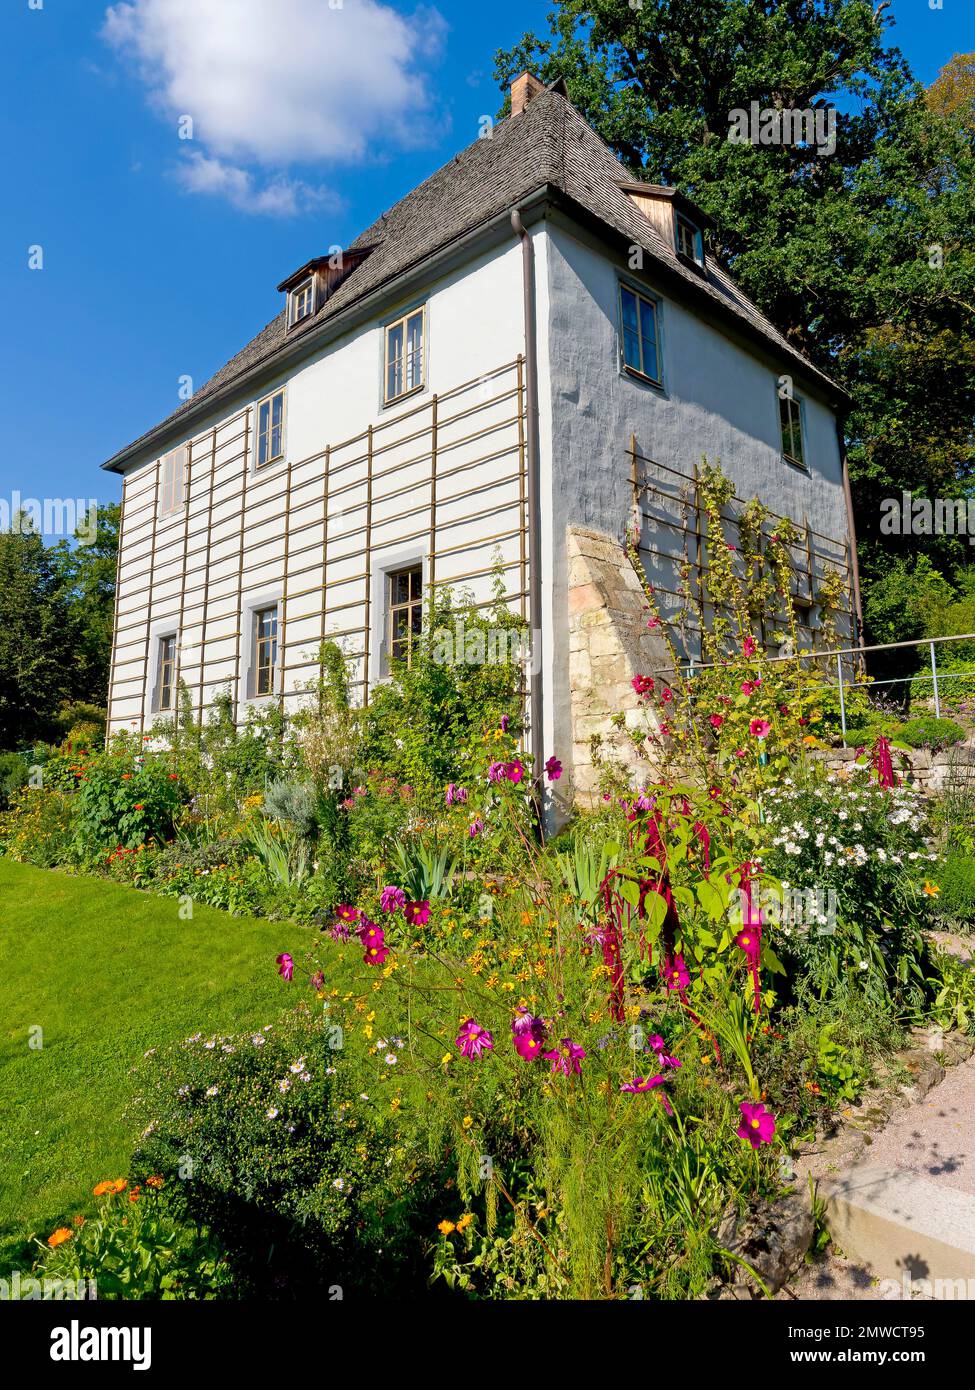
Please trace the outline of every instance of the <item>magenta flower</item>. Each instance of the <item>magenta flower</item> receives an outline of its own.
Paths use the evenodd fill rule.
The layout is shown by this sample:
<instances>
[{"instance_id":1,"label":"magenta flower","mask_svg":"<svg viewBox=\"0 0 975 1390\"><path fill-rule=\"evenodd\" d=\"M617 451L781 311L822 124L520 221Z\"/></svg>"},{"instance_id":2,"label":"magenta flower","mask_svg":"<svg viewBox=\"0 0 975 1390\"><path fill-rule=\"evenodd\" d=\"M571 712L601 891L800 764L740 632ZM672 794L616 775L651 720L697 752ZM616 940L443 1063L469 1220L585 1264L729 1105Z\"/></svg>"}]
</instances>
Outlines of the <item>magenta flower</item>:
<instances>
[{"instance_id":1,"label":"magenta flower","mask_svg":"<svg viewBox=\"0 0 975 1390\"><path fill-rule=\"evenodd\" d=\"M519 1056L526 1060L531 1060L540 1055L544 1040L533 1033L523 1033L514 1038L515 1049Z\"/></svg>"},{"instance_id":2,"label":"magenta flower","mask_svg":"<svg viewBox=\"0 0 975 1390\"><path fill-rule=\"evenodd\" d=\"M390 948L386 945L384 940L380 939L377 943L367 947L363 958L366 964L373 965L382 965L390 954Z\"/></svg>"},{"instance_id":3,"label":"magenta flower","mask_svg":"<svg viewBox=\"0 0 975 1390\"><path fill-rule=\"evenodd\" d=\"M500 729L502 733L506 733L509 727L510 721L510 716L506 714L501 716L500 723Z\"/></svg>"},{"instance_id":4,"label":"magenta flower","mask_svg":"<svg viewBox=\"0 0 975 1390\"><path fill-rule=\"evenodd\" d=\"M452 782L446 787L446 803L448 806L454 804L462 804L466 803L468 796L467 789Z\"/></svg>"},{"instance_id":5,"label":"magenta flower","mask_svg":"<svg viewBox=\"0 0 975 1390\"><path fill-rule=\"evenodd\" d=\"M512 760L505 764L504 769L504 775L511 783L517 785L522 779L524 775L524 768L521 762L517 760Z\"/></svg>"},{"instance_id":6,"label":"magenta flower","mask_svg":"<svg viewBox=\"0 0 975 1390\"><path fill-rule=\"evenodd\" d=\"M680 1069L681 1063L675 1058L670 1056L665 1053L665 1043L663 1038L659 1035L652 1035L648 1041L651 1048L657 1055L658 1061L662 1068Z\"/></svg>"},{"instance_id":7,"label":"magenta flower","mask_svg":"<svg viewBox=\"0 0 975 1390\"><path fill-rule=\"evenodd\" d=\"M540 1055L547 1031L545 1023L542 1019L535 1016L525 1007L518 1006L512 1024L512 1033L515 1050L523 1059L530 1060Z\"/></svg>"},{"instance_id":8,"label":"magenta flower","mask_svg":"<svg viewBox=\"0 0 975 1390\"><path fill-rule=\"evenodd\" d=\"M709 716L709 722L714 729L717 730L723 725L724 719L722 715L715 713Z\"/></svg>"},{"instance_id":9,"label":"magenta flower","mask_svg":"<svg viewBox=\"0 0 975 1390\"><path fill-rule=\"evenodd\" d=\"M425 926L429 920L431 912L430 904L428 900L419 901L406 903L404 907L404 915L408 924L412 926Z\"/></svg>"},{"instance_id":10,"label":"magenta flower","mask_svg":"<svg viewBox=\"0 0 975 1390\"><path fill-rule=\"evenodd\" d=\"M382 946L384 942L384 929L364 918L358 933L363 946L367 948L374 946Z\"/></svg>"},{"instance_id":11,"label":"magenta flower","mask_svg":"<svg viewBox=\"0 0 975 1390\"><path fill-rule=\"evenodd\" d=\"M278 973L287 981L292 981L294 970L294 964L292 956L288 952L283 952L276 957L276 963L279 968Z\"/></svg>"},{"instance_id":12,"label":"magenta flower","mask_svg":"<svg viewBox=\"0 0 975 1390\"><path fill-rule=\"evenodd\" d=\"M678 955L666 966L664 974L667 989L682 991L686 989L690 982L690 976L682 955Z\"/></svg>"},{"instance_id":13,"label":"magenta flower","mask_svg":"<svg viewBox=\"0 0 975 1390\"><path fill-rule=\"evenodd\" d=\"M545 771L550 781L556 781L561 777L563 769L561 762L553 755L545 762Z\"/></svg>"},{"instance_id":14,"label":"magenta flower","mask_svg":"<svg viewBox=\"0 0 975 1390\"><path fill-rule=\"evenodd\" d=\"M746 927L735 936L736 943L743 952L750 967L754 968L759 964L760 956L760 933L753 927Z\"/></svg>"},{"instance_id":15,"label":"magenta flower","mask_svg":"<svg viewBox=\"0 0 975 1390\"><path fill-rule=\"evenodd\" d=\"M487 774L489 781L495 783L499 782L505 778L506 772L506 765L502 762L494 762L489 766Z\"/></svg>"},{"instance_id":16,"label":"magenta flower","mask_svg":"<svg viewBox=\"0 0 975 1390\"><path fill-rule=\"evenodd\" d=\"M746 659L753 656L756 650L756 644L755 640L752 636L748 636L744 639L743 646L743 653Z\"/></svg>"},{"instance_id":17,"label":"magenta flower","mask_svg":"<svg viewBox=\"0 0 975 1390\"><path fill-rule=\"evenodd\" d=\"M310 981L311 985L316 991L324 990L325 980L324 972L320 969L313 974Z\"/></svg>"},{"instance_id":18,"label":"magenta flower","mask_svg":"<svg viewBox=\"0 0 975 1390\"><path fill-rule=\"evenodd\" d=\"M472 839L483 832L485 827L484 821L478 817L471 824L469 828L469 837Z\"/></svg>"},{"instance_id":19,"label":"magenta flower","mask_svg":"<svg viewBox=\"0 0 975 1390\"><path fill-rule=\"evenodd\" d=\"M358 921L361 916L361 910L348 904L341 904L335 909L336 917L341 921L347 923L352 923Z\"/></svg>"},{"instance_id":20,"label":"magenta flower","mask_svg":"<svg viewBox=\"0 0 975 1390\"><path fill-rule=\"evenodd\" d=\"M398 887L389 885L382 890L380 901L381 910L388 913L393 912L405 905L406 899L404 891Z\"/></svg>"},{"instance_id":21,"label":"magenta flower","mask_svg":"<svg viewBox=\"0 0 975 1390\"><path fill-rule=\"evenodd\" d=\"M896 782L891 755L891 747L890 740L884 736L879 736L875 743L873 753L873 764L877 773L878 785L884 788L891 788L896 786Z\"/></svg>"},{"instance_id":22,"label":"magenta flower","mask_svg":"<svg viewBox=\"0 0 975 1390\"><path fill-rule=\"evenodd\" d=\"M483 1052L492 1050L494 1046L494 1040L490 1031L480 1026L473 1019L469 1019L464 1022L455 1041L456 1046L461 1050L462 1055L468 1058L479 1058Z\"/></svg>"},{"instance_id":23,"label":"magenta flower","mask_svg":"<svg viewBox=\"0 0 975 1390\"><path fill-rule=\"evenodd\" d=\"M652 677L641 675L637 675L632 679L631 684L638 696L643 697L653 693L655 687L655 683Z\"/></svg>"},{"instance_id":24,"label":"magenta flower","mask_svg":"<svg viewBox=\"0 0 975 1390\"><path fill-rule=\"evenodd\" d=\"M552 1074L559 1073L567 1075L581 1073L581 1061L586 1055L585 1050L572 1042L570 1038L563 1038L557 1047L542 1054L544 1058L552 1063L551 1070Z\"/></svg>"},{"instance_id":25,"label":"magenta flower","mask_svg":"<svg viewBox=\"0 0 975 1390\"><path fill-rule=\"evenodd\" d=\"M771 1143L776 1131L775 1118L762 1103L745 1102L740 1103L740 1109L743 1119L736 1131L737 1135L749 1142L754 1151L763 1143Z\"/></svg>"},{"instance_id":26,"label":"magenta flower","mask_svg":"<svg viewBox=\"0 0 975 1390\"><path fill-rule=\"evenodd\" d=\"M754 718L749 725L749 730L752 736L761 739L767 737L771 730L771 726L768 721L760 718Z\"/></svg>"},{"instance_id":27,"label":"magenta flower","mask_svg":"<svg viewBox=\"0 0 975 1390\"><path fill-rule=\"evenodd\" d=\"M631 1082L621 1084L620 1088L621 1092L633 1094L645 1093L662 1086L667 1080L666 1075L660 1074L651 1078L635 1077ZM665 1112L669 1115L673 1115L673 1109L668 1098L662 1090L659 1097Z\"/></svg>"}]
</instances>

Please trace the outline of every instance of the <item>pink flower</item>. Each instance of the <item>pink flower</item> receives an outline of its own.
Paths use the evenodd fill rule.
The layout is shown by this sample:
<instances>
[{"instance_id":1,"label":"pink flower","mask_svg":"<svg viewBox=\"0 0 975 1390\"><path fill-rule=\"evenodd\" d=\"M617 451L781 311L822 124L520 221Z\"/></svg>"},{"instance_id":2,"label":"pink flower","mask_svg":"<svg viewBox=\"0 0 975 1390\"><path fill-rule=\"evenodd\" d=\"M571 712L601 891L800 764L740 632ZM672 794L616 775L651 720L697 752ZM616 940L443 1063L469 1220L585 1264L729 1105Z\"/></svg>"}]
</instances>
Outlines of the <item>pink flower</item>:
<instances>
[{"instance_id":1,"label":"pink flower","mask_svg":"<svg viewBox=\"0 0 975 1390\"><path fill-rule=\"evenodd\" d=\"M380 901L381 908L385 913L393 912L404 906L406 900L404 891L398 887L389 885L382 890Z\"/></svg>"},{"instance_id":2,"label":"pink flower","mask_svg":"<svg viewBox=\"0 0 975 1390\"><path fill-rule=\"evenodd\" d=\"M661 699L664 704L669 703L673 697L672 692L670 688L664 688L661 694Z\"/></svg>"},{"instance_id":3,"label":"pink flower","mask_svg":"<svg viewBox=\"0 0 975 1390\"><path fill-rule=\"evenodd\" d=\"M361 916L361 910L350 905L346 904L341 904L335 910L336 917L343 922L348 923L352 923L358 921Z\"/></svg>"},{"instance_id":4,"label":"pink flower","mask_svg":"<svg viewBox=\"0 0 975 1390\"><path fill-rule=\"evenodd\" d=\"M755 927L746 927L735 936L735 942L744 953L750 967L758 966L760 955L760 933Z\"/></svg>"},{"instance_id":5,"label":"pink flower","mask_svg":"<svg viewBox=\"0 0 975 1390\"><path fill-rule=\"evenodd\" d=\"M752 636L748 636L744 639L743 646L743 653L746 659L754 655L756 648L756 644L755 640Z\"/></svg>"},{"instance_id":6,"label":"pink flower","mask_svg":"<svg viewBox=\"0 0 975 1390\"><path fill-rule=\"evenodd\" d=\"M743 694L750 696L756 687L751 681L743 681L740 688Z\"/></svg>"},{"instance_id":7,"label":"pink flower","mask_svg":"<svg viewBox=\"0 0 975 1390\"><path fill-rule=\"evenodd\" d=\"M646 626L649 630L653 630L660 626L660 620L656 617L652 617L647 620Z\"/></svg>"},{"instance_id":8,"label":"pink flower","mask_svg":"<svg viewBox=\"0 0 975 1390\"><path fill-rule=\"evenodd\" d=\"M757 1150L762 1143L771 1143L776 1131L775 1118L762 1103L746 1102L740 1103L740 1110L743 1118L736 1132L738 1136L748 1141L753 1149Z\"/></svg>"},{"instance_id":9,"label":"pink flower","mask_svg":"<svg viewBox=\"0 0 975 1390\"><path fill-rule=\"evenodd\" d=\"M570 1038L563 1038L557 1047L542 1054L546 1059L552 1062L551 1074L559 1073L567 1075L581 1073L581 1061L586 1055L585 1050L572 1042Z\"/></svg>"},{"instance_id":10,"label":"pink flower","mask_svg":"<svg viewBox=\"0 0 975 1390\"><path fill-rule=\"evenodd\" d=\"M364 917L358 931L362 945L366 948L384 945L384 930Z\"/></svg>"},{"instance_id":11,"label":"pink flower","mask_svg":"<svg viewBox=\"0 0 975 1390\"><path fill-rule=\"evenodd\" d=\"M709 715L709 722L714 729L716 730L720 729L724 721L724 719L722 715L716 713Z\"/></svg>"},{"instance_id":12,"label":"pink flower","mask_svg":"<svg viewBox=\"0 0 975 1390\"><path fill-rule=\"evenodd\" d=\"M563 769L561 762L553 755L546 761L545 768L546 773L550 781L556 781L561 777Z\"/></svg>"},{"instance_id":13,"label":"pink flower","mask_svg":"<svg viewBox=\"0 0 975 1390\"><path fill-rule=\"evenodd\" d=\"M771 730L771 726L768 721L760 718L754 718L750 724L749 729L752 736L761 739L767 737Z\"/></svg>"},{"instance_id":14,"label":"pink flower","mask_svg":"<svg viewBox=\"0 0 975 1390\"><path fill-rule=\"evenodd\" d=\"M879 736L875 743L873 753L873 764L877 772L878 785L885 788L891 788L896 786L896 782L891 755L891 747L890 740L884 736Z\"/></svg>"},{"instance_id":15,"label":"pink flower","mask_svg":"<svg viewBox=\"0 0 975 1390\"><path fill-rule=\"evenodd\" d=\"M468 796L467 789L452 782L446 787L446 803L448 806L454 804L462 804L466 803Z\"/></svg>"},{"instance_id":16,"label":"pink flower","mask_svg":"<svg viewBox=\"0 0 975 1390\"><path fill-rule=\"evenodd\" d=\"M288 952L283 952L276 957L276 963L279 968L278 973L287 981L292 981L294 970L294 964L292 956Z\"/></svg>"},{"instance_id":17,"label":"pink flower","mask_svg":"<svg viewBox=\"0 0 975 1390\"><path fill-rule=\"evenodd\" d=\"M455 1044L461 1051L462 1055L468 1058L479 1058L484 1051L492 1050L494 1046L494 1040L490 1031L480 1026L472 1019L468 1019L461 1027L460 1032L455 1040Z\"/></svg>"},{"instance_id":18,"label":"pink flower","mask_svg":"<svg viewBox=\"0 0 975 1390\"><path fill-rule=\"evenodd\" d=\"M546 1032L546 1026L542 1019L532 1015L528 1009L518 1006L512 1025L512 1032L515 1049L519 1056L526 1060L530 1060L540 1055Z\"/></svg>"},{"instance_id":19,"label":"pink flower","mask_svg":"<svg viewBox=\"0 0 975 1390\"><path fill-rule=\"evenodd\" d=\"M500 729L502 733L506 733L509 727L510 721L510 716L506 714L501 716L500 723Z\"/></svg>"},{"instance_id":20,"label":"pink flower","mask_svg":"<svg viewBox=\"0 0 975 1390\"><path fill-rule=\"evenodd\" d=\"M470 824L469 831L469 836L471 839L475 838L484 831L485 825L484 821L478 817Z\"/></svg>"},{"instance_id":21,"label":"pink flower","mask_svg":"<svg viewBox=\"0 0 975 1390\"><path fill-rule=\"evenodd\" d=\"M517 785L522 779L524 775L524 768L521 762L517 760L512 760L504 765L504 775L511 783Z\"/></svg>"},{"instance_id":22,"label":"pink flower","mask_svg":"<svg viewBox=\"0 0 975 1390\"><path fill-rule=\"evenodd\" d=\"M620 1088L621 1092L634 1094L645 1093L663 1085L667 1079L663 1073L651 1078L635 1077L631 1082L621 1084ZM673 1115L673 1109L665 1093L661 1091L660 1099L664 1109L668 1115Z\"/></svg>"},{"instance_id":23,"label":"pink flower","mask_svg":"<svg viewBox=\"0 0 975 1390\"><path fill-rule=\"evenodd\" d=\"M682 991L686 989L690 982L690 976L682 955L678 955L665 967L664 976L667 989Z\"/></svg>"},{"instance_id":24,"label":"pink flower","mask_svg":"<svg viewBox=\"0 0 975 1390\"><path fill-rule=\"evenodd\" d=\"M429 920L431 911L429 900L418 901L406 903L404 907L404 915L408 924L412 926L425 926Z\"/></svg>"},{"instance_id":25,"label":"pink flower","mask_svg":"<svg viewBox=\"0 0 975 1390\"><path fill-rule=\"evenodd\" d=\"M505 764L502 762L493 762L488 769L487 776L489 781L495 783L499 782L505 778Z\"/></svg>"},{"instance_id":26,"label":"pink flower","mask_svg":"<svg viewBox=\"0 0 975 1390\"><path fill-rule=\"evenodd\" d=\"M383 964L390 953L390 949L382 939L378 943L368 947L365 952L363 958L366 964L373 965Z\"/></svg>"},{"instance_id":27,"label":"pink flower","mask_svg":"<svg viewBox=\"0 0 975 1390\"><path fill-rule=\"evenodd\" d=\"M653 677L641 675L637 675L632 679L631 684L638 696L643 697L654 692L655 684Z\"/></svg>"}]
</instances>

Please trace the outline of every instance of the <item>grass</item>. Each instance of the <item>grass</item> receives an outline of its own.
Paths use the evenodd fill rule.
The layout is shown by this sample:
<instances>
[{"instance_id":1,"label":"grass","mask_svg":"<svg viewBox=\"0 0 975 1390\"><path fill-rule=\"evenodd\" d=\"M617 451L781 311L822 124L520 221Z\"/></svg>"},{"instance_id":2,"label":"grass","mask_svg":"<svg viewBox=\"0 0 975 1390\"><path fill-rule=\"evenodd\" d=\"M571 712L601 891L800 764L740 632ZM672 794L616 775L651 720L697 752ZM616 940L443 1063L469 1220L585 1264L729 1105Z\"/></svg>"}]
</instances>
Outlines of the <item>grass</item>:
<instances>
[{"instance_id":1,"label":"grass","mask_svg":"<svg viewBox=\"0 0 975 1390\"><path fill-rule=\"evenodd\" d=\"M31 1258L26 1241L33 1234L44 1236L79 1210L91 1211L91 1188L102 1178L125 1176L134 1136L123 1114L133 1094L130 1070L148 1048L161 1047L196 1032L229 1032L273 1021L295 998L276 972L275 955L286 949L295 956L297 980L313 932L290 923L270 923L196 906L192 920L180 920L177 900L157 897L101 880L69 876L0 859L0 1266L0 1276L13 1262Z\"/></svg>"}]
</instances>

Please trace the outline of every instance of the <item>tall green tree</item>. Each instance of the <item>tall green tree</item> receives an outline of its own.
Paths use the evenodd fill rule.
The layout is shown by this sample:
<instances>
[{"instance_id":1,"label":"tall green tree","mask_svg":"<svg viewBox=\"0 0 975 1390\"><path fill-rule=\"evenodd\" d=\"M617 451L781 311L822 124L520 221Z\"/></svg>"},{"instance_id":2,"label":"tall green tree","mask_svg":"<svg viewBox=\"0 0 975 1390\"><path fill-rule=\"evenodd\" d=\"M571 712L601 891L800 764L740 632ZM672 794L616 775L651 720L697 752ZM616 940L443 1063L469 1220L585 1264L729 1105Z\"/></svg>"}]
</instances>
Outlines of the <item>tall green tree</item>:
<instances>
[{"instance_id":1,"label":"tall green tree","mask_svg":"<svg viewBox=\"0 0 975 1390\"><path fill-rule=\"evenodd\" d=\"M72 694L73 672L70 609L52 554L38 534L26 524L16 522L10 531L0 533L0 749L14 749L47 734L52 714Z\"/></svg>"},{"instance_id":2,"label":"tall green tree","mask_svg":"<svg viewBox=\"0 0 975 1390\"><path fill-rule=\"evenodd\" d=\"M877 583L895 557L911 559L922 550L952 575L968 558L956 542L885 539L879 533L880 499L906 489L935 496L956 495L966 490L975 467L975 115L972 54L956 58L928 94L913 78L901 53L889 43L887 6L862 0L640 0L562 0L548 17L548 30L496 55L496 76L503 86L526 67L549 81L564 78L570 98L638 179L680 185L715 221L712 250L727 264L745 290L800 349L848 388L854 402L846 425L864 579ZM836 151L799 144L741 144L728 140L732 112L754 103L763 111L836 107Z\"/></svg>"},{"instance_id":3,"label":"tall green tree","mask_svg":"<svg viewBox=\"0 0 975 1390\"><path fill-rule=\"evenodd\" d=\"M72 698L102 707L106 705L112 638L120 514L120 504L112 503L98 509L93 534L85 524L77 529L73 546L63 540L54 547L53 560L61 587L69 602L74 655Z\"/></svg>"}]
</instances>

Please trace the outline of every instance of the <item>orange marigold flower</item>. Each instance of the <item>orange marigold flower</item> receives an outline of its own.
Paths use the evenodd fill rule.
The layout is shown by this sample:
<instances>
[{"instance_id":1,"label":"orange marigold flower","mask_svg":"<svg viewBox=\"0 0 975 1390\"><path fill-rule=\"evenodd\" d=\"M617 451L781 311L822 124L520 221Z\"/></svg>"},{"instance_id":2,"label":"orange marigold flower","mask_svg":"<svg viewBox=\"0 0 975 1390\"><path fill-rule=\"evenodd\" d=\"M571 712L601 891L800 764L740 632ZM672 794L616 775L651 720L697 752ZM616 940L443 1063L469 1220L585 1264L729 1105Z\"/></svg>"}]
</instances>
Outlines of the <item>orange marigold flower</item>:
<instances>
[{"instance_id":1,"label":"orange marigold flower","mask_svg":"<svg viewBox=\"0 0 975 1390\"><path fill-rule=\"evenodd\" d=\"M110 1180L99 1182L93 1189L93 1194L97 1197L108 1194L114 1190L114 1183Z\"/></svg>"},{"instance_id":2,"label":"orange marigold flower","mask_svg":"<svg viewBox=\"0 0 975 1390\"><path fill-rule=\"evenodd\" d=\"M451 1234L456 1228L455 1224L447 1220L443 1220L438 1225L437 1229L445 1236Z\"/></svg>"},{"instance_id":3,"label":"orange marigold flower","mask_svg":"<svg viewBox=\"0 0 975 1390\"><path fill-rule=\"evenodd\" d=\"M73 1233L69 1227L62 1227L55 1230L47 1239L47 1243L50 1248L55 1248L59 1246L72 1238Z\"/></svg>"},{"instance_id":4,"label":"orange marigold flower","mask_svg":"<svg viewBox=\"0 0 975 1390\"><path fill-rule=\"evenodd\" d=\"M158 1175L151 1175L146 1180L146 1185L157 1190L163 1187L164 1183L164 1179Z\"/></svg>"}]
</instances>

